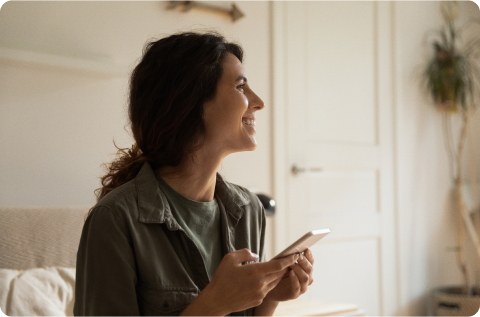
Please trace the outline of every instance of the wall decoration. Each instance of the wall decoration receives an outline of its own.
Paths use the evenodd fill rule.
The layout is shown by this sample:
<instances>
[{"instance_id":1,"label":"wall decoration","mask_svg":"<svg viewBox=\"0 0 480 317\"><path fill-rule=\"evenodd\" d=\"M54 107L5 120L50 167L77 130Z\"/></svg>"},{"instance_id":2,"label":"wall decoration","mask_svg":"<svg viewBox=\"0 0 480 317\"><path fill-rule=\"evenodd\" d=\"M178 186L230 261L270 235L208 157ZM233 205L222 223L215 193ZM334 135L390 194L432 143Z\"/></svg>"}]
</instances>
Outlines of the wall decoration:
<instances>
[{"instance_id":1,"label":"wall decoration","mask_svg":"<svg viewBox=\"0 0 480 317\"><path fill-rule=\"evenodd\" d=\"M223 2L191 1L169 1L168 9L173 10L180 6L182 12L187 12L194 8L206 11L209 11L227 15L231 17L233 23L244 16L244 14L235 3L231 2Z\"/></svg>"}]
</instances>

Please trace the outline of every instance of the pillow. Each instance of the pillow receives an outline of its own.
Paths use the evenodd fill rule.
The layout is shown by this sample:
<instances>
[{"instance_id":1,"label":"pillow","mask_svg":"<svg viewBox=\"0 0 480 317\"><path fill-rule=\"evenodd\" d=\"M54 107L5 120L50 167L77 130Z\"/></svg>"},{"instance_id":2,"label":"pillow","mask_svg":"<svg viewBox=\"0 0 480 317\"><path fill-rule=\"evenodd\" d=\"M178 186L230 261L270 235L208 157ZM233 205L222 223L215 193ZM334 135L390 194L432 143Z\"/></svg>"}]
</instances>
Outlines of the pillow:
<instances>
[{"instance_id":1,"label":"pillow","mask_svg":"<svg viewBox=\"0 0 480 317\"><path fill-rule=\"evenodd\" d=\"M0 308L6 315L13 316L73 316L73 311L75 283L75 268L57 267L44 267L29 269L24 271L8 269L0 269Z\"/></svg>"}]
</instances>

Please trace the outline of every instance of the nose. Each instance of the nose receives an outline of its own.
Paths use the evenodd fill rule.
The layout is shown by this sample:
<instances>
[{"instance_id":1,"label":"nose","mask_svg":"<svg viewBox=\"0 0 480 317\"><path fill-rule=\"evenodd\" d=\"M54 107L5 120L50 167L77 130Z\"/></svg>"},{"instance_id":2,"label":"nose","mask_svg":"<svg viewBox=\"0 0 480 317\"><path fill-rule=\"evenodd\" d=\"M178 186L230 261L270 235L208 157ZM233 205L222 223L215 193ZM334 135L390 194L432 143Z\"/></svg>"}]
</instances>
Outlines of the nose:
<instances>
[{"instance_id":1,"label":"nose","mask_svg":"<svg viewBox=\"0 0 480 317\"><path fill-rule=\"evenodd\" d=\"M257 110L262 110L265 106L263 100L250 89L250 93L248 97L249 101L249 108L253 108Z\"/></svg>"}]
</instances>

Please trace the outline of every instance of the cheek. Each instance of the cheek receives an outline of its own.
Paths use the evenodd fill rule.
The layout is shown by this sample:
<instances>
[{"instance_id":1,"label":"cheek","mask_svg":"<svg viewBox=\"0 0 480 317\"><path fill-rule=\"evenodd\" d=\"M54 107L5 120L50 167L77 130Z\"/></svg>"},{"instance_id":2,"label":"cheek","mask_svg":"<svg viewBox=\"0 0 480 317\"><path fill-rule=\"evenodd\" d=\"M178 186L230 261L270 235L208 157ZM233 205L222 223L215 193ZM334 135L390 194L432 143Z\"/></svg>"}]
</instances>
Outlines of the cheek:
<instances>
[{"instance_id":1,"label":"cheek","mask_svg":"<svg viewBox=\"0 0 480 317\"><path fill-rule=\"evenodd\" d=\"M225 136L231 136L239 131L242 127L242 117L247 109L248 107L248 101L245 95L238 95L233 98L223 98L214 103L213 106L206 111L205 118L206 128L212 133L218 133L217 137L222 135Z\"/></svg>"},{"instance_id":2,"label":"cheek","mask_svg":"<svg viewBox=\"0 0 480 317\"><path fill-rule=\"evenodd\" d=\"M211 116L207 119L205 121L207 133L213 134L216 138L231 137L238 129L241 125L241 116L240 118L233 116L229 113L225 111L221 112L218 112L214 115Z\"/></svg>"},{"instance_id":3,"label":"cheek","mask_svg":"<svg viewBox=\"0 0 480 317\"><path fill-rule=\"evenodd\" d=\"M246 110L246 106L242 103L238 102L234 104L230 104L223 109L221 113L219 113L219 118L218 120L225 124L226 127L234 128L234 127L238 128L241 124L242 122L242 118Z\"/></svg>"}]
</instances>

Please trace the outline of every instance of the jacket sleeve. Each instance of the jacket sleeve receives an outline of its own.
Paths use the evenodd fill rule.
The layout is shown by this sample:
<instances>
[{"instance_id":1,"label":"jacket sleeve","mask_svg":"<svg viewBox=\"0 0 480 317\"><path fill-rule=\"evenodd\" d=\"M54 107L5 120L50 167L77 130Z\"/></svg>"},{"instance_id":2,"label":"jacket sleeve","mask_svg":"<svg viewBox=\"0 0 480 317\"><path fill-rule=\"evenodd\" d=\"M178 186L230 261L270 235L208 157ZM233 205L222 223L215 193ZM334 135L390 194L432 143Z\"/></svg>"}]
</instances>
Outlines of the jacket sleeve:
<instances>
[{"instance_id":1,"label":"jacket sleeve","mask_svg":"<svg viewBox=\"0 0 480 317\"><path fill-rule=\"evenodd\" d=\"M77 254L74 314L84 316L97 315L106 316L113 315L117 316L124 315L139 315L136 292L135 290L137 281L135 259L130 236L124 221L107 207L99 206L94 209L87 219L84 225Z\"/></svg>"}]
</instances>

